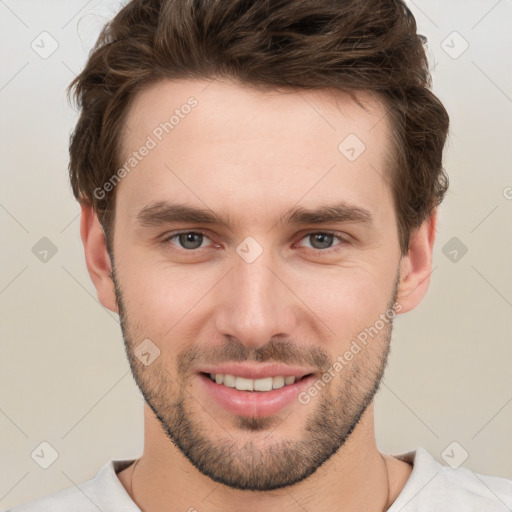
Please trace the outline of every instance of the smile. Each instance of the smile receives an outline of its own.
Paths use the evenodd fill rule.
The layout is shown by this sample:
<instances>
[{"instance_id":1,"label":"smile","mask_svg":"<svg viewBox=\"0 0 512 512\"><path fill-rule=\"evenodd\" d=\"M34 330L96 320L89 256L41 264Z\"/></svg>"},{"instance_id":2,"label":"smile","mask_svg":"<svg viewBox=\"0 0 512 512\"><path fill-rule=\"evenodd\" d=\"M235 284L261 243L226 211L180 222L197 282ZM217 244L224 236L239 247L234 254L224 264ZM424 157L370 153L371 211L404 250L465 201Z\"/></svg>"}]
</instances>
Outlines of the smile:
<instances>
[{"instance_id":1,"label":"smile","mask_svg":"<svg viewBox=\"0 0 512 512\"><path fill-rule=\"evenodd\" d=\"M294 384L297 379L295 376L278 376L255 379L246 378L229 374L211 374L210 372L209 376L212 381L227 387L236 389L240 391L249 391L266 392L270 391Z\"/></svg>"}]
</instances>

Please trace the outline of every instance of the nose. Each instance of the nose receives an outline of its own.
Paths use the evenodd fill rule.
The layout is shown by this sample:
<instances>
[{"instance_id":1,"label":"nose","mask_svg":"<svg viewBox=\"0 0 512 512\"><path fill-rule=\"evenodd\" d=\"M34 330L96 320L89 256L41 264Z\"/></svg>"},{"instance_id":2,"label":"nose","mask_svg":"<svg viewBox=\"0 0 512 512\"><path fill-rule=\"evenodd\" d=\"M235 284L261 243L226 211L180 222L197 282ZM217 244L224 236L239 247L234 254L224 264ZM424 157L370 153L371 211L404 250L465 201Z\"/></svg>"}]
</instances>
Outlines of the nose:
<instances>
[{"instance_id":1,"label":"nose","mask_svg":"<svg viewBox=\"0 0 512 512\"><path fill-rule=\"evenodd\" d=\"M299 301L287 283L282 266L277 265L272 260L272 256L265 251L256 260L250 263L236 255L234 259L234 267L223 282L222 287L219 291L219 298L216 308L216 328L221 335L237 338L240 343L251 349L257 349L267 344L275 336L291 335L295 327Z\"/></svg>"}]
</instances>

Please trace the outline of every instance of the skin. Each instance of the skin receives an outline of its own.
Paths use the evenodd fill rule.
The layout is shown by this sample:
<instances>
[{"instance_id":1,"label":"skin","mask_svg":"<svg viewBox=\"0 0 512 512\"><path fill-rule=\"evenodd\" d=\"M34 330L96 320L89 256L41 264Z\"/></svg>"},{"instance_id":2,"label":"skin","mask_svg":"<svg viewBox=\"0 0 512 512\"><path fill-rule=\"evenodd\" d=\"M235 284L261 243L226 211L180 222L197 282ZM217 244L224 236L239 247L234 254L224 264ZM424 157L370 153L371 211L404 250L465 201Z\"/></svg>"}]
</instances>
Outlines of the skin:
<instances>
[{"instance_id":1,"label":"skin","mask_svg":"<svg viewBox=\"0 0 512 512\"><path fill-rule=\"evenodd\" d=\"M394 305L400 314L415 308L428 289L436 222L436 211L411 235L408 254L400 254L396 216L387 179L390 129L383 105L372 95L359 93L364 109L343 93L328 91L265 91L224 80L182 80L158 82L138 95L129 112L124 143L125 157L141 146L154 129L192 95L199 103L117 186L112 262L98 218L88 203L82 205L81 232L88 269L102 304L121 316L126 349L134 377L148 403L144 406L145 449L133 475L133 465L117 475L131 497L145 511L167 510L250 511L304 510L327 511L385 510L393 503L411 474L411 466L379 451L375 442L373 398L384 370L392 331L389 323L306 406L296 401L269 418L237 417L207 397L196 372L198 364L229 359L229 353L251 361L264 354L271 362L281 347L281 361L293 363L301 358L319 375L350 348L352 341ZM143 208L159 200L201 207L229 217L230 225L204 226L186 222L143 226L136 220ZM372 223L349 221L316 225L276 224L289 208L315 208L341 201L370 212ZM349 133L356 134L367 148L355 161L349 161L337 148ZM134 355L135 348L147 338L161 351L159 357L146 367ZM249 264L235 249L250 235L264 251ZM170 236L179 231L205 232L192 251ZM338 236L325 246L309 233L336 232ZM222 457L220 465L207 455L213 453Z\"/></svg>"}]
</instances>

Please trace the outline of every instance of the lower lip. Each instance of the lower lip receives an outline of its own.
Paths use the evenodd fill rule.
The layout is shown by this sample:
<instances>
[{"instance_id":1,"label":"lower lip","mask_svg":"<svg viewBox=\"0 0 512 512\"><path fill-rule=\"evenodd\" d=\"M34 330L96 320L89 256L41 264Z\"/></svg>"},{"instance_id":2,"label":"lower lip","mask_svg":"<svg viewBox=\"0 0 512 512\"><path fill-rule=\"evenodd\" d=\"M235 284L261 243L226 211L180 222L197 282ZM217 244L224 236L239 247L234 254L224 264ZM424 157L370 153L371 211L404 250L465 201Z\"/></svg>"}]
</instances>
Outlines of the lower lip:
<instances>
[{"instance_id":1,"label":"lower lip","mask_svg":"<svg viewBox=\"0 0 512 512\"><path fill-rule=\"evenodd\" d=\"M298 396L303 390L309 386L314 379L314 375L310 375L301 379L293 384L285 386L281 388L266 392L250 391L242 391L219 384L211 380L210 377L204 374L199 374L199 377L205 388L207 393L222 407L229 412L236 415L251 417L266 417L274 415L295 401L298 402Z\"/></svg>"}]
</instances>

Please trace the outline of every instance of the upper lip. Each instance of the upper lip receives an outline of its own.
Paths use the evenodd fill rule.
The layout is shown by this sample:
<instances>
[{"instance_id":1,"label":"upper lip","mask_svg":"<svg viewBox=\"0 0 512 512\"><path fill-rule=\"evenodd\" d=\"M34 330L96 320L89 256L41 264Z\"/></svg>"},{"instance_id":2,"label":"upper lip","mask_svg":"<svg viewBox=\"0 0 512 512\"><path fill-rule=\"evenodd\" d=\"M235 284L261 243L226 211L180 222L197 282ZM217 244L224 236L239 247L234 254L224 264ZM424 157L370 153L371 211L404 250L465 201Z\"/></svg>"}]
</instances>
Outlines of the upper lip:
<instances>
[{"instance_id":1,"label":"upper lip","mask_svg":"<svg viewBox=\"0 0 512 512\"><path fill-rule=\"evenodd\" d=\"M313 373L313 371L303 367L292 366L274 363L270 364L260 363L224 363L224 364L213 366L205 366L198 369L199 373L218 374L228 374L242 377L250 379L258 379L279 376L295 376L297 380L306 375Z\"/></svg>"}]
</instances>

